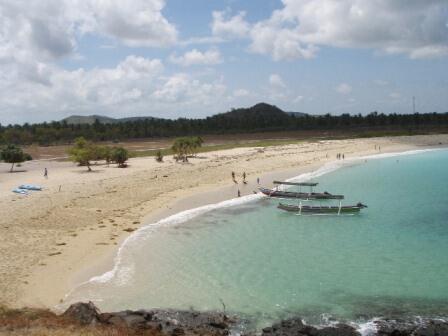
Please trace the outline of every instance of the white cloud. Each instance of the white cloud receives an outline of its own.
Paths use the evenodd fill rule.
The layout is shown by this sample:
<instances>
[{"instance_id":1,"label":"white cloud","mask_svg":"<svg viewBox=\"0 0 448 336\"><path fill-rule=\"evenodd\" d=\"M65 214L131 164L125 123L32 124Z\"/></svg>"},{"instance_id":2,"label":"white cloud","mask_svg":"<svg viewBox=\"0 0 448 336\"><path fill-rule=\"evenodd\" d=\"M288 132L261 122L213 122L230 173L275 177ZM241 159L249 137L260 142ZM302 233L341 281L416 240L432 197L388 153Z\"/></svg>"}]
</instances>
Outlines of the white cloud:
<instances>
[{"instance_id":1,"label":"white cloud","mask_svg":"<svg viewBox=\"0 0 448 336\"><path fill-rule=\"evenodd\" d=\"M115 38L127 45L135 47L136 46L157 47L173 45L177 39L177 31L174 25L169 22L162 14L161 12L165 5L165 0L132 0L128 1L116 0L82 0L76 1L70 0L66 0L67 3L74 3L79 12L75 20L81 22L83 32L90 32L99 33L109 37Z\"/></svg>"},{"instance_id":2,"label":"white cloud","mask_svg":"<svg viewBox=\"0 0 448 336\"><path fill-rule=\"evenodd\" d=\"M234 90L233 95L235 97L246 97L250 95L250 92L248 90L244 89L236 89L238 90Z\"/></svg>"},{"instance_id":3,"label":"white cloud","mask_svg":"<svg viewBox=\"0 0 448 336\"><path fill-rule=\"evenodd\" d=\"M221 79L216 80L212 79L207 80L186 74L174 74L167 77L164 73L164 67L161 61L157 59L151 59L130 55L113 67L107 68L95 68L88 70L81 68L71 71L65 70L53 65L38 63L38 66L18 72L14 70L8 72L0 71L0 117L3 122L13 122L19 120L35 121L60 119L70 114L142 115L150 115L163 116L170 111L178 111L183 108L191 108L187 111L197 111L202 109L206 106L219 106L226 98L226 88Z\"/></svg>"},{"instance_id":4,"label":"white cloud","mask_svg":"<svg viewBox=\"0 0 448 336\"><path fill-rule=\"evenodd\" d=\"M389 82L384 80L378 79L379 80L374 80L374 83L379 86L385 86L389 85Z\"/></svg>"},{"instance_id":5,"label":"white cloud","mask_svg":"<svg viewBox=\"0 0 448 336\"><path fill-rule=\"evenodd\" d=\"M303 58L311 58L316 54L317 46L329 46L345 48L367 48L390 54L405 54L412 58L419 58L440 57L448 55L448 3L444 0L411 1L405 0L386 1L382 0L282 0L284 8L274 11L269 19L256 23L252 29L250 34L252 41L250 48L252 52L271 55L276 60Z\"/></svg>"},{"instance_id":6,"label":"white cloud","mask_svg":"<svg viewBox=\"0 0 448 336\"><path fill-rule=\"evenodd\" d=\"M240 12L236 15L227 19L226 18L227 11L214 11L212 14L213 20L211 26L213 35L221 37L228 39L235 38L243 38L247 36L249 32L250 27L249 23L245 21L245 17L246 13L244 11Z\"/></svg>"},{"instance_id":7,"label":"white cloud","mask_svg":"<svg viewBox=\"0 0 448 336\"><path fill-rule=\"evenodd\" d=\"M271 86L278 88L285 88L286 86L283 80L280 75L276 74L271 74L269 78L269 82Z\"/></svg>"},{"instance_id":8,"label":"white cloud","mask_svg":"<svg viewBox=\"0 0 448 336\"><path fill-rule=\"evenodd\" d=\"M339 93L345 95L350 94L352 92L352 88L349 84L345 83L341 83L334 89Z\"/></svg>"},{"instance_id":9,"label":"white cloud","mask_svg":"<svg viewBox=\"0 0 448 336\"><path fill-rule=\"evenodd\" d=\"M79 39L87 33L109 37L129 46L143 46L158 47L170 45L176 42L177 36L177 29L164 18L161 12L164 6L164 0L132 0L128 1L112 0L105 1L99 0L45 0L37 1L15 0L13 1L0 1L0 62L30 63L36 61L52 61L75 53Z\"/></svg>"},{"instance_id":10,"label":"white cloud","mask_svg":"<svg viewBox=\"0 0 448 336\"><path fill-rule=\"evenodd\" d=\"M213 49L203 52L196 50L198 49L194 49L187 52L181 56L177 56L173 53L170 57L171 62L182 66L201 65L214 65L222 63L221 55L219 51L215 49Z\"/></svg>"},{"instance_id":11,"label":"white cloud","mask_svg":"<svg viewBox=\"0 0 448 336\"><path fill-rule=\"evenodd\" d=\"M210 104L217 99L225 94L226 88L220 81L209 83L202 83L198 80L192 78L187 74L180 73L172 76L168 78L162 87L157 90L152 94L152 98L157 101L163 103L185 103L189 105L198 103L203 104Z\"/></svg>"},{"instance_id":12,"label":"white cloud","mask_svg":"<svg viewBox=\"0 0 448 336\"><path fill-rule=\"evenodd\" d=\"M296 98L294 98L293 102L295 103L299 103L303 101L304 99L305 98L301 95L297 96Z\"/></svg>"},{"instance_id":13,"label":"white cloud","mask_svg":"<svg viewBox=\"0 0 448 336\"><path fill-rule=\"evenodd\" d=\"M401 94L397 92L391 92L389 95L390 98L394 100L400 99L401 98Z\"/></svg>"},{"instance_id":14,"label":"white cloud","mask_svg":"<svg viewBox=\"0 0 448 336\"><path fill-rule=\"evenodd\" d=\"M283 27L284 23L280 17L274 13L271 19L255 24L251 30L250 35L252 42L248 49L252 52L262 54L268 54L272 55L273 59L277 61L282 60L292 60L298 58L308 59L314 57L318 49L315 45L311 44L306 45L300 41L300 36L296 30L287 27Z\"/></svg>"}]
</instances>

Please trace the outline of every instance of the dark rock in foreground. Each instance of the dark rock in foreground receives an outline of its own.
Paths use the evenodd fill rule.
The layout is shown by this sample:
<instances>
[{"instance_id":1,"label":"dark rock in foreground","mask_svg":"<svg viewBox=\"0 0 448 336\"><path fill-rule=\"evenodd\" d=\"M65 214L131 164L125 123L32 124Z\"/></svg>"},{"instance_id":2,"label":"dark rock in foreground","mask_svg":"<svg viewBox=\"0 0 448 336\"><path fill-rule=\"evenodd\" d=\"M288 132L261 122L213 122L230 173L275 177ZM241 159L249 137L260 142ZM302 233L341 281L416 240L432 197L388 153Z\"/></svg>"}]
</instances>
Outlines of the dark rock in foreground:
<instances>
[{"instance_id":1,"label":"dark rock in foreground","mask_svg":"<svg viewBox=\"0 0 448 336\"><path fill-rule=\"evenodd\" d=\"M356 329L348 325L344 324L337 324L333 326L329 326L321 328L319 328L309 325L304 324L300 318L295 318L282 321L271 326L263 329L262 336L360 336Z\"/></svg>"},{"instance_id":2,"label":"dark rock in foreground","mask_svg":"<svg viewBox=\"0 0 448 336\"><path fill-rule=\"evenodd\" d=\"M77 303L70 306L62 316L77 321L83 325L98 325L136 330L140 333L161 334L175 336L199 335L204 336L227 336L242 323L236 318L230 318L226 314L215 312L207 312L164 310L143 310L133 311L129 310L112 313L100 313L93 303ZM382 319L370 323L370 330L364 332L364 335L373 336L448 336L448 322L440 320L423 320L419 321ZM314 326L305 324L301 318L291 318L274 324L262 330L261 336L361 336L360 332L351 325L340 323L329 326ZM246 336L260 335L258 333L247 333Z\"/></svg>"},{"instance_id":3,"label":"dark rock in foreground","mask_svg":"<svg viewBox=\"0 0 448 336\"><path fill-rule=\"evenodd\" d=\"M231 328L236 325L236 319L231 318L224 314L215 312L178 311L170 310L142 310L134 311L128 310L120 312L108 313L100 313L93 303L78 303L71 305L62 316L75 320L84 325L89 324L100 324L108 326L112 325L121 328L135 329L141 331L150 330L173 336L196 335L227 336L230 332Z\"/></svg>"},{"instance_id":4,"label":"dark rock in foreground","mask_svg":"<svg viewBox=\"0 0 448 336\"><path fill-rule=\"evenodd\" d=\"M439 320L427 320L419 322L406 321L396 320L379 320L374 322L376 329L376 334L382 336L448 336L448 322Z\"/></svg>"}]
</instances>

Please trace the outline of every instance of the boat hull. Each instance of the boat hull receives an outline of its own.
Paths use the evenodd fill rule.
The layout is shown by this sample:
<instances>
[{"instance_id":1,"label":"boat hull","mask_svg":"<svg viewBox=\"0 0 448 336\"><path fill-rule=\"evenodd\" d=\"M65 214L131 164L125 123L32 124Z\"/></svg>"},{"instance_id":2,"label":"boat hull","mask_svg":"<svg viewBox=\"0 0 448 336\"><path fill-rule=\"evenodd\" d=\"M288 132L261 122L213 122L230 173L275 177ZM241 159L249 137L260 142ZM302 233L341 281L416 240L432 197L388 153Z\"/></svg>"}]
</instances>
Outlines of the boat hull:
<instances>
[{"instance_id":1,"label":"boat hull","mask_svg":"<svg viewBox=\"0 0 448 336\"><path fill-rule=\"evenodd\" d=\"M307 199L325 200L326 199L342 199L345 197L342 195L335 195L328 193L311 193L297 192L281 191L260 187L259 190L265 195L270 197L281 198Z\"/></svg>"}]
</instances>

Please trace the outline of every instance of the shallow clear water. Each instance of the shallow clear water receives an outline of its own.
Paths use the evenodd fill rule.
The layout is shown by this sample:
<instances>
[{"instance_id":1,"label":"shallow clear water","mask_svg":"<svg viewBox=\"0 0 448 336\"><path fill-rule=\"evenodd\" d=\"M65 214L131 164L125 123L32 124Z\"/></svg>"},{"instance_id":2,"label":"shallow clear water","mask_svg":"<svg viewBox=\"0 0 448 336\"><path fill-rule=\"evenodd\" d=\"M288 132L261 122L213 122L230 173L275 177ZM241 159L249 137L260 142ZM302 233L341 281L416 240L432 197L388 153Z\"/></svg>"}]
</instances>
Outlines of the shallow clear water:
<instances>
[{"instance_id":1,"label":"shallow clear water","mask_svg":"<svg viewBox=\"0 0 448 336\"><path fill-rule=\"evenodd\" d=\"M211 211L178 225L168 225L141 231L122 248L116 271L81 286L69 296L67 302L90 299L106 311L155 307L210 309L221 309L223 301L228 310L250 315L262 323L281 317L297 314L317 323L324 315L347 320L360 320L378 316L448 316L448 150L361 161L319 177L319 189L346 195L346 204L361 201L370 207L357 216L299 216L276 209L277 200L259 199L244 204Z\"/></svg>"}]
</instances>

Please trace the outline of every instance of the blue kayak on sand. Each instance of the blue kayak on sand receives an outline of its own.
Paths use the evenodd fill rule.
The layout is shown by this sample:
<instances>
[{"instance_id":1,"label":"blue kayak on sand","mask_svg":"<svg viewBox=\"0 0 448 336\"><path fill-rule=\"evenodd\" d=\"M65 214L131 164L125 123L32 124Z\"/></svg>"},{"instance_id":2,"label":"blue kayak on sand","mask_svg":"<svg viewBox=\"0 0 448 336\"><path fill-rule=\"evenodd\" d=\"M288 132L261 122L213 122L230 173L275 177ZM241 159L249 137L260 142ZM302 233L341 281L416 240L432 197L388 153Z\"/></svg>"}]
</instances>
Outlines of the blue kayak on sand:
<instances>
[{"instance_id":1,"label":"blue kayak on sand","mask_svg":"<svg viewBox=\"0 0 448 336\"><path fill-rule=\"evenodd\" d=\"M24 195L28 195L28 191L24 189L18 188L14 189L13 188L12 192Z\"/></svg>"}]
</instances>

